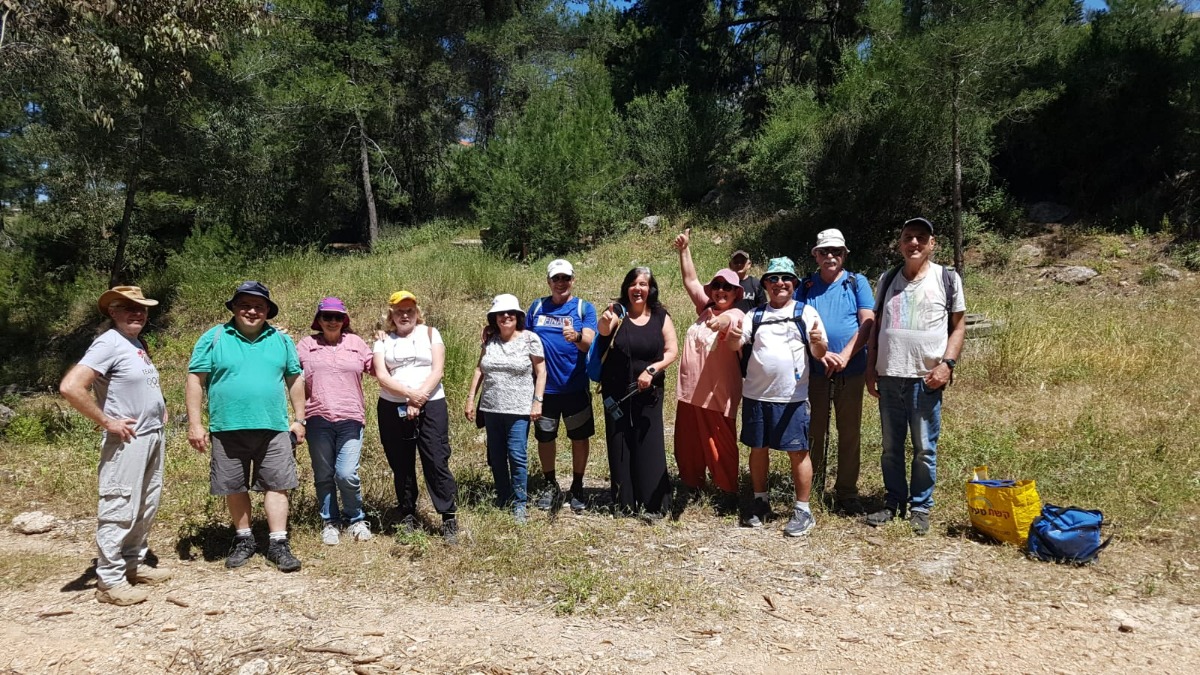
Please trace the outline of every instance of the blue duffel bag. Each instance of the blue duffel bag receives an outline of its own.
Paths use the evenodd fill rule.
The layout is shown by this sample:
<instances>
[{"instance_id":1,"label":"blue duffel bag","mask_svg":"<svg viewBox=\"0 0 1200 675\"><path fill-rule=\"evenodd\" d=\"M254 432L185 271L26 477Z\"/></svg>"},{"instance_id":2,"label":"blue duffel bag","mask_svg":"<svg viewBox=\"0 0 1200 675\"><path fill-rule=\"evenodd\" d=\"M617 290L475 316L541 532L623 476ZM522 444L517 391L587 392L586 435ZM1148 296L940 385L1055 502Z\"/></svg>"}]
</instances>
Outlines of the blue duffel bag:
<instances>
[{"instance_id":1,"label":"blue duffel bag","mask_svg":"<svg viewBox=\"0 0 1200 675\"><path fill-rule=\"evenodd\" d=\"M1087 510L1074 507L1061 507L1045 504L1039 517L1034 520L1030 528L1027 544L1028 555L1038 560L1083 565L1094 561L1111 540L1111 536L1102 541L1101 529L1104 524L1103 513L1098 510Z\"/></svg>"}]
</instances>

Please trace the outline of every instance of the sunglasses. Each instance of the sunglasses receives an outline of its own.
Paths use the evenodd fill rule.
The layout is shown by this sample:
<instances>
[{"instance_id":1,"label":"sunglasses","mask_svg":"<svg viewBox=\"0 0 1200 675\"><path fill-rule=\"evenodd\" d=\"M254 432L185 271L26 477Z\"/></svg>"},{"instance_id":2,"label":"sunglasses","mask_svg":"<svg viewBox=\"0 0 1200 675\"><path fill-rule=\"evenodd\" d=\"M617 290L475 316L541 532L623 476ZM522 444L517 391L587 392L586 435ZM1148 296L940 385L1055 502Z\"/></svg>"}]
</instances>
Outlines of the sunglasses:
<instances>
[{"instance_id":1,"label":"sunglasses","mask_svg":"<svg viewBox=\"0 0 1200 675\"><path fill-rule=\"evenodd\" d=\"M816 249L817 254L822 257L831 256L835 256L839 257L843 256L845 252L843 248L824 247Z\"/></svg>"},{"instance_id":2,"label":"sunglasses","mask_svg":"<svg viewBox=\"0 0 1200 675\"><path fill-rule=\"evenodd\" d=\"M339 313L327 312L323 312L318 315L320 320L325 321L340 321L344 320L344 315Z\"/></svg>"},{"instance_id":3,"label":"sunglasses","mask_svg":"<svg viewBox=\"0 0 1200 675\"><path fill-rule=\"evenodd\" d=\"M571 281L574 278L571 276L562 274L558 274L550 278L551 282L556 283L562 283Z\"/></svg>"},{"instance_id":4,"label":"sunglasses","mask_svg":"<svg viewBox=\"0 0 1200 675\"><path fill-rule=\"evenodd\" d=\"M495 313L497 317L516 317L520 314L514 310L503 310Z\"/></svg>"},{"instance_id":5,"label":"sunglasses","mask_svg":"<svg viewBox=\"0 0 1200 675\"><path fill-rule=\"evenodd\" d=\"M774 274L763 277L764 281L772 284L784 282L795 282L795 277L791 275L784 275Z\"/></svg>"},{"instance_id":6,"label":"sunglasses","mask_svg":"<svg viewBox=\"0 0 1200 675\"><path fill-rule=\"evenodd\" d=\"M716 291L733 291L736 287L728 283L723 281L713 282L710 285L711 290Z\"/></svg>"}]
</instances>

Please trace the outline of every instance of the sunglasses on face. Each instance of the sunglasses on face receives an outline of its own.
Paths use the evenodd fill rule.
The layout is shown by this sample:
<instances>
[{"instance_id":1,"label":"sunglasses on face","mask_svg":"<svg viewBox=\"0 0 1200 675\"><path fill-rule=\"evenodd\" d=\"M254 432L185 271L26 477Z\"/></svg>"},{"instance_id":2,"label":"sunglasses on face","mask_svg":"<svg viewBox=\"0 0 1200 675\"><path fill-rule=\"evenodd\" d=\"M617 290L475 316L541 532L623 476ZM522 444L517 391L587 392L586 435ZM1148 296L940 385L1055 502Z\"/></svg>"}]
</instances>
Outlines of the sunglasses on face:
<instances>
[{"instance_id":1,"label":"sunglasses on face","mask_svg":"<svg viewBox=\"0 0 1200 675\"><path fill-rule=\"evenodd\" d=\"M514 318L518 316L517 312L513 310L504 310L496 313L496 317L512 317Z\"/></svg>"},{"instance_id":2,"label":"sunglasses on face","mask_svg":"<svg viewBox=\"0 0 1200 675\"><path fill-rule=\"evenodd\" d=\"M844 249L840 248L834 248L831 247L827 248L818 248L816 251L818 255L822 257L831 256L835 256L840 257L844 255Z\"/></svg>"},{"instance_id":3,"label":"sunglasses on face","mask_svg":"<svg viewBox=\"0 0 1200 675\"><path fill-rule=\"evenodd\" d=\"M790 275L780 275L777 274L764 277L764 279L767 283L776 284L774 283L795 282L795 277Z\"/></svg>"},{"instance_id":4,"label":"sunglasses on face","mask_svg":"<svg viewBox=\"0 0 1200 675\"><path fill-rule=\"evenodd\" d=\"M733 291L736 287L727 283L728 282L720 281L718 282L712 282L710 285L711 290L716 291Z\"/></svg>"},{"instance_id":5,"label":"sunglasses on face","mask_svg":"<svg viewBox=\"0 0 1200 675\"><path fill-rule=\"evenodd\" d=\"M335 321L339 322L344 319L344 315L339 313L323 312L319 314L319 319L323 321Z\"/></svg>"},{"instance_id":6,"label":"sunglasses on face","mask_svg":"<svg viewBox=\"0 0 1200 675\"><path fill-rule=\"evenodd\" d=\"M571 281L573 277L562 274L551 277L551 282L556 283L563 283Z\"/></svg>"}]
</instances>

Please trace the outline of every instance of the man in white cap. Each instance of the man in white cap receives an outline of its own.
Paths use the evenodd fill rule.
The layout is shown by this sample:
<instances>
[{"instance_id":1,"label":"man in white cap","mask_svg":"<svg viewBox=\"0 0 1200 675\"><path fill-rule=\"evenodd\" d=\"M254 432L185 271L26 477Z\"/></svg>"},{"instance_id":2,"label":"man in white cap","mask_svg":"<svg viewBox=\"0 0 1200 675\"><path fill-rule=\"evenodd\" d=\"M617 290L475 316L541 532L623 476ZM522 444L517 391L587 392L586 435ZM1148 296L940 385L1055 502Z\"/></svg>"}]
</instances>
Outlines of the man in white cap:
<instances>
[{"instance_id":1,"label":"man in white cap","mask_svg":"<svg viewBox=\"0 0 1200 675\"><path fill-rule=\"evenodd\" d=\"M818 269L799 284L794 297L814 307L822 319L829 339L828 350L822 359L810 359L811 377L809 385L809 399L812 406L812 422L810 426L810 447L818 451L819 462L814 462L814 473L823 479L828 459L821 452L829 430L831 397L836 416L838 438L835 507L846 514L855 515L862 513L857 486L861 462L861 421L867 359L865 348L869 340L874 321L874 299L869 281L865 276L847 271L844 266L849 250L839 229L828 229L819 233L811 251Z\"/></svg>"},{"instance_id":2,"label":"man in white cap","mask_svg":"<svg viewBox=\"0 0 1200 675\"><path fill-rule=\"evenodd\" d=\"M63 397L77 410L104 430L99 465L99 498L96 540L98 548L96 600L124 607L145 601L150 593L140 586L163 583L171 577L169 571L147 566L148 537L161 496L165 443L164 428L167 414L158 374L140 334L147 324L148 308L158 305L158 301L145 298L139 286L117 286L103 293L97 302L101 313L111 318L113 326L94 340L82 360L65 375L59 387Z\"/></svg>"},{"instance_id":3,"label":"man in white cap","mask_svg":"<svg viewBox=\"0 0 1200 675\"><path fill-rule=\"evenodd\" d=\"M898 247L904 262L881 276L876 293L876 322L869 345L866 384L868 392L879 400L882 443L881 467L886 494L884 508L867 516L867 524L878 528L908 511L911 528L918 536L928 533L936 474L936 452L940 429L943 388L949 384L965 339L965 303L961 279L954 269L935 264L930 258L936 245L933 224L922 217L906 221L900 234ZM911 429L913 453L911 472L906 471L905 441Z\"/></svg>"},{"instance_id":4,"label":"man in white cap","mask_svg":"<svg viewBox=\"0 0 1200 675\"><path fill-rule=\"evenodd\" d=\"M572 447L572 481L570 489L570 508L577 513L587 508L583 490L583 481L590 450L590 438L596 433L585 365L586 355L597 329L597 314L593 304L573 296L575 277L572 264L562 258L548 263L547 280L551 295L533 301L527 313L526 324L543 342L547 377L541 418L533 425L545 484L535 503L540 510L557 509L565 499L556 477L556 443L560 418Z\"/></svg>"}]
</instances>

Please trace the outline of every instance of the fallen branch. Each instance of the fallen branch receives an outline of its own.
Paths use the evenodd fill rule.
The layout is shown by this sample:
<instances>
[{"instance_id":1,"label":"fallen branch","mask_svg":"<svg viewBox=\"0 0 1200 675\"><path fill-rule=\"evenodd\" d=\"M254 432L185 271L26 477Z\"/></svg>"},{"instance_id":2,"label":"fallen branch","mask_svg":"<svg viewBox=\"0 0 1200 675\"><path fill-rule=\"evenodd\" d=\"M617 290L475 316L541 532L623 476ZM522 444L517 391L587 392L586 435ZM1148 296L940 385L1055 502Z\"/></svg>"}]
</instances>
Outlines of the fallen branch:
<instances>
[{"instance_id":1,"label":"fallen branch","mask_svg":"<svg viewBox=\"0 0 1200 675\"><path fill-rule=\"evenodd\" d=\"M169 594L166 598L167 601L171 603L181 607L186 608L190 607L190 603Z\"/></svg>"},{"instance_id":2,"label":"fallen branch","mask_svg":"<svg viewBox=\"0 0 1200 675\"><path fill-rule=\"evenodd\" d=\"M350 657L359 657L358 653L334 647L326 647L322 646L314 647L302 646L301 650L306 652L315 653L326 653L342 655Z\"/></svg>"},{"instance_id":3,"label":"fallen branch","mask_svg":"<svg viewBox=\"0 0 1200 675\"><path fill-rule=\"evenodd\" d=\"M60 616L69 615L74 613L74 610L52 610L39 613L37 616L39 619L55 617Z\"/></svg>"}]
</instances>

